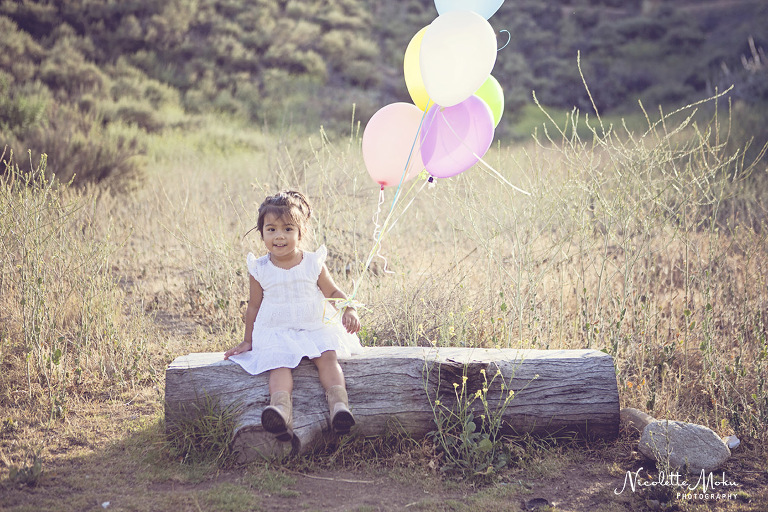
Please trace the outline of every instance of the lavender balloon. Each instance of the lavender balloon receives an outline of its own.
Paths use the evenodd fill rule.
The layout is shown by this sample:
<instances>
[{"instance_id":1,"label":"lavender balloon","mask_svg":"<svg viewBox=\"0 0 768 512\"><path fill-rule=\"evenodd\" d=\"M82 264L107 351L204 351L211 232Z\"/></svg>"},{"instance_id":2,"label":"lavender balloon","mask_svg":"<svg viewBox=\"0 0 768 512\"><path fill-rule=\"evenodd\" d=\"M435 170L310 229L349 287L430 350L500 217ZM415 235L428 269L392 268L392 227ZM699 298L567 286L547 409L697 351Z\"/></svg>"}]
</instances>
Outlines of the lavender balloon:
<instances>
[{"instance_id":1,"label":"lavender balloon","mask_svg":"<svg viewBox=\"0 0 768 512\"><path fill-rule=\"evenodd\" d=\"M426 169L431 175L440 178L445 178L457 175L473 166L488 150L493 140L495 124L492 112L484 101L473 95L457 105L446 107L434 105L430 108L425 117L420 137L422 159Z\"/></svg>"}]
</instances>

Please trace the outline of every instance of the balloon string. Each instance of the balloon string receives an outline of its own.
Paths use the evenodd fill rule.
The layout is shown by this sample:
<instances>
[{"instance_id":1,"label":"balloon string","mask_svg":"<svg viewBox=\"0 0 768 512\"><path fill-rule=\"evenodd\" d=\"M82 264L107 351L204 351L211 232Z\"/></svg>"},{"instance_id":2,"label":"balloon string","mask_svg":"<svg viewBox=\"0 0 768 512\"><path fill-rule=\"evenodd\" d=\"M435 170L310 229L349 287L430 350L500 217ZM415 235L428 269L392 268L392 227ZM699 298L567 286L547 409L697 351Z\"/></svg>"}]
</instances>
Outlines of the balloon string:
<instances>
[{"instance_id":1,"label":"balloon string","mask_svg":"<svg viewBox=\"0 0 768 512\"><path fill-rule=\"evenodd\" d=\"M423 113L406 162L392 202L386 218L380 227L378 223L379 216L384 199L384 187L381 188L379 198L378 208L374 220L376 226L373 234L374 244L366 260L363 270L363 274L368 270L372 261L375 257L379 257L383 259L385 263L384 271L388 273L395 273L387 269L387 260L380 254L381 245L381 241L385 233L389 232L388 227L394 211L396 204L400 197L401 189L407 175L409 166L421 131L422 126L431 102L429 99ZM361 283L363 279L359 279L355 284L349 299L354 299Z\"/></svg>"},{"instance_id":2,"label":"balloon string","mask_svg":"<svg viewBox=\"0 0 768 512\"><path fill-rule=\"evenodd\" d=\"M410 164L416 144L424 122L424 120L431 104L431 99L428 99L426 104L415 136L402 174L396 190L395 196L391 205L388 217L392 214L396 203L399 197L401 189L407 175L408 168Z\"/></svg>"},{"instance_id":3,"label":"balloon string","mask_svg":"<svg viewBox=\"0 0 768 512\"><path fill-rule=\"evenodd\" d=\"M381 187L378 200L377 209L373 217L373 221L375 226L373 236L374 241L376 241L381 228L379 224L379 217L382 209L382 205L384 201L384 189L385 188Z\"/></svg>"},{"instance_id":4,"label":"balloon string","mask_svg":"<svg viewBox=\"0 0 768 512\"><path fill-rule=\"evenodd\" d=\"M504 29L499 31L501 33L507 32L506 33L508 37L507 41L504 45L497 49L497 52L503 50L511 41L511 34L508 30Z\"/></svg>"},{"instance_id":5,"label":"balloon string","mask_svg":"<svg viewBox=\"0 0 768 512\"><path fill-rule=\"evenodd\" d=\"M403 209L398 216L392 223L392 225L388 228L387 233L393 229L396 224L405 213L415 201L417 195L423 190L425 186L427 186L429 182L425 179L423 184L416 192L413 196L410 201Z\"/></svg>"},{"instance_id":6,"label":"balloon string","mask_svg":"<svg viewBox=\"0 0 768 512\"><path fill-rule=\"evenodd\" d=\"M384 192L384 187L381 187L379 197L376 214L375 214L373 219L375 226L373 234L374 245L373 249L376 253L370 256L366 264L366 270L374 257L380 257L384 262L383 272L387 273L395 273L387 269L387 259L380 253L381 245L380 241L382 236L384 226L379 225L379 217L382 209L382 205L385 199Z\"/></svg>"},{"instance_id":7,"label":"balloon string","mask_svg":"<svg viewBox=\"0 0 768 512\"><path fill-rule=\"evenodd\" d=\"M524 190L512 184L508 180L489 164L473 151L456 132L448 121L443 112L439 111L446 125L449 129L456 137L464 147L488 169L494 173L498 179L514 189L526 195L531 196L531 193Z\"/></svg>"}]
</instances>

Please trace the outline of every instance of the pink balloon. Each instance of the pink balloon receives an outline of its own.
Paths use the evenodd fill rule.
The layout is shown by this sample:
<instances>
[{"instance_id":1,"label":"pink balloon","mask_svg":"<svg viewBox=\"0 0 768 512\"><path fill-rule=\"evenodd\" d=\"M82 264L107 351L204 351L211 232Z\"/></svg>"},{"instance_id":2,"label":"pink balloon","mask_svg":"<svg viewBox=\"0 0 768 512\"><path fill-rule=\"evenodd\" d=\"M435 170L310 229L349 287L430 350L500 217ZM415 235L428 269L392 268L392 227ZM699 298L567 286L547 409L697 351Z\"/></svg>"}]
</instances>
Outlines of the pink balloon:
<instances>
[{"instance_id":1,"label":"pink balloon","mask_svg":"<svg viewBox=\"0 0 768 512\"><path fill-rule=\"evenodd\" d=\"M418 175L424 168L419 148L419 130L424 114L419 108L411 103L392 103L382 108L371 117L363 133L362 146L363 158L368 172L373 180L383 187L397 185Z\"/></svg>"},{"instance_id":2,"label":"pink balloon","mask_svg":"<svg viewBox=\"0 0 768 512\"><path fill-rule=\"evenodd\" d=\"M454 176L470 168L482 158L490 147L494 136L495 123L492 112L484 101L473 95L457 105L446 107L435 105L431 107L425 117L421 134L421 155L426 169L433 177L444 178Z\"/></svg>"}]
</instances>

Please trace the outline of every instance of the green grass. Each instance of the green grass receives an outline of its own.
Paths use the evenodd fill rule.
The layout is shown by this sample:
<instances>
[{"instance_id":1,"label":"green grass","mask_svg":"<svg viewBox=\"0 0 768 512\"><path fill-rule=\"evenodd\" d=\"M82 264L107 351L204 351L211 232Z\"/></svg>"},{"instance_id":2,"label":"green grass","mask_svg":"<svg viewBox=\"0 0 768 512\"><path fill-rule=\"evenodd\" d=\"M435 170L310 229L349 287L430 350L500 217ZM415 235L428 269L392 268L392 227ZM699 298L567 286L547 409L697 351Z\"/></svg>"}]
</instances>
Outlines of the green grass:
<instances>
[{"instance_id":1,"label":"green grass","mask_svg":"<svg viewBox=\"0 0 768 512\"><path fill-rule=\"evenodd\" d=\"M253 495L253 493L241 486L229 483L222 483L207 491L198 491L195 497L195 501L199 501L203 510L215 510L225 512L234 512L260 510L258 498Z\"/></svg>"}]
</instances>

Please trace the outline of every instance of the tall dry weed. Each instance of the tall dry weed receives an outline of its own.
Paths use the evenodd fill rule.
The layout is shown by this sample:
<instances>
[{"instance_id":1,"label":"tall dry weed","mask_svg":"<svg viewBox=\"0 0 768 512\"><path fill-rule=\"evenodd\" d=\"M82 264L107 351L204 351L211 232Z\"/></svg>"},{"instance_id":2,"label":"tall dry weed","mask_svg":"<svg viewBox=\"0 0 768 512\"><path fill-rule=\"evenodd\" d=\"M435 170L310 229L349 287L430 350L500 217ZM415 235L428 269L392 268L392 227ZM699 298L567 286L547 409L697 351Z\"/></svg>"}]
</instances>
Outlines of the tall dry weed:
<instances>
[{"instance_id":1,"label":"tall dry weed","mask_svg":"<svg viewBox=\"0 0 768 512\"><path fill-rule=\"evenodd\" d=\"M25 406L34 411L42 409L54 417L66 415L70 396L85 394L93 395L156 378L148 362L147 337L141 317L132 315L112 273L110 260L122 241L114 238L108 222L95 216L104 197L93 189L72 190L65 184L46 177L46 155L34 166L30 156L30 172L21 172L12 157L8 159L0 184L0 360L3 370L0 376L0 406Z\"/></svg>"}]
</instances>

